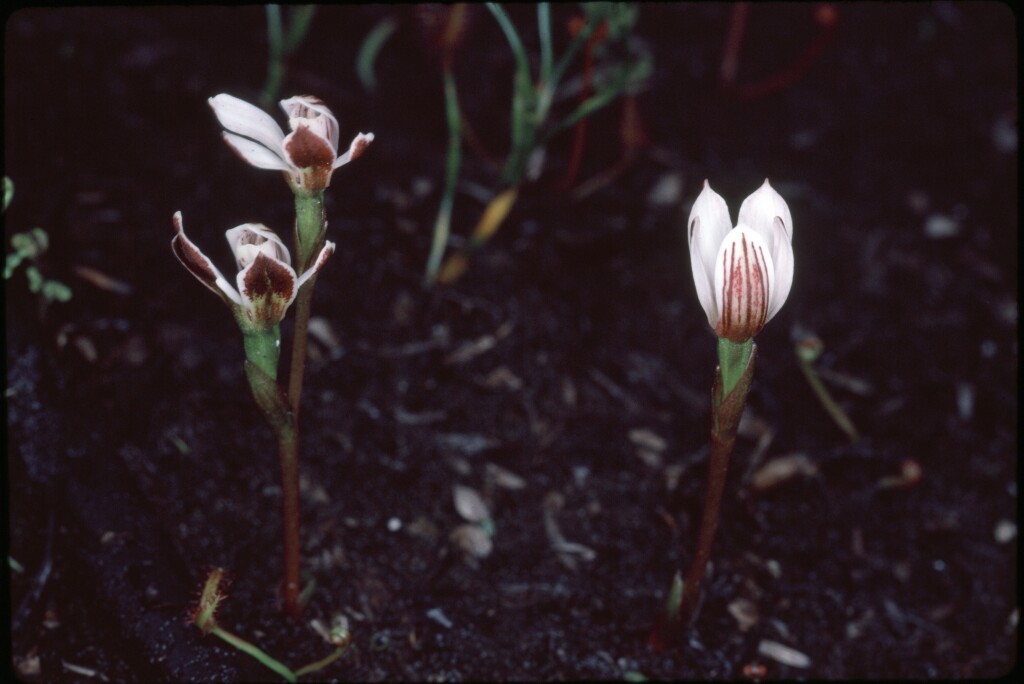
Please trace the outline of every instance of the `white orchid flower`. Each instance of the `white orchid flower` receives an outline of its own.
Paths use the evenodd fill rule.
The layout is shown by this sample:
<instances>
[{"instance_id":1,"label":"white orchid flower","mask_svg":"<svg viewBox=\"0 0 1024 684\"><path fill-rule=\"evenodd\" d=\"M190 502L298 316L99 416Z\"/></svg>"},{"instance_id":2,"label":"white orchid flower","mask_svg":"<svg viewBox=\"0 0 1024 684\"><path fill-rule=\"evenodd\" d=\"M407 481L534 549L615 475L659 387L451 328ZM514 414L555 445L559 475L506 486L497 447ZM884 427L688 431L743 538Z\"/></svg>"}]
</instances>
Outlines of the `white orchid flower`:
<instances>
[{"instance_id":1,"label":"white orchid flower","mask_svg":"<svg viewBox=\"0 0 1024 684\"><path fill-rule=\"evenodd\" d=\"M692 208L688 223L691 265L698 298L707 315L709 324L718 336L740 343L756 335L783 306L791 289L794 271L794 259L792 247L792 218L787 204L766 179L763 185L742 202L737 225L733 229L727 205L723 198L712 190L707 180Z\"/></svg>"},{"instance_id":2,"label":"white orchid flower","mask_svg":"<svg viewBox=\"0 0 1024 684\"><path fill-rule=\"evenodd\" d=\"M226 130L222 134L225 140L243 160L258 168L283 171L294 192L303 196L313 196L328 187L333 171L360 156L374 139L373 133L358 133L345 153L338 155L339 129L337 120L328 108L318 99L312 96L297 96L281 101L280 105L288 116L291 132L287 136L270 115L253 105L228 94L219 94L207 100L221 124Z\"/></svg>"},{"instance_id":3,"label":"white orchid flower","mask_svg":"<svg viewBox=\"0 0 1024 684\"><path fill-rule=\"evenodd\" d=\"M173 219L176 233L171 243L173 252L181 262L197 279L222 298L232 310L242 328L253 330L267 330L280 323L300 287L321 269L335 249L335 244L329 241L325 243L314 264L299 277L290 264L290 254L280 238L263 224L244 224L228 230L225 234L234 255L239 272L236 277L237 288L232 286L217 268L184 233L181 212L175 212Z\"/></svg>"}]
</instances>

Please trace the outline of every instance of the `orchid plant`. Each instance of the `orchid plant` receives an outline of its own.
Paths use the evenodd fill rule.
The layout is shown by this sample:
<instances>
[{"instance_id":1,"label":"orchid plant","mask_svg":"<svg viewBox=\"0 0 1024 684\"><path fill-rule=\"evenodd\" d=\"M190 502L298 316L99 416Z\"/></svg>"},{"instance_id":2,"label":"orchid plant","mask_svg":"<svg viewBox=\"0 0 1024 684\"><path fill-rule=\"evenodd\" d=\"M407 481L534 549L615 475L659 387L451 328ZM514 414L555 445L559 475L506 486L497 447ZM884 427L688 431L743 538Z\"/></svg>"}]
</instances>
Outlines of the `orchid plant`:
<instances>
[{"instance_id":1,"label":"orchid plant","mask_svg":"<svg viewBox=\"0 0 1024 684\"><path fill-rule=\"evenodd\" d=\"M208 100L224 130L223 139L245 161L256 168L280 171L295 197L296 215L292 253L277 234L262 224L248 223L229 229L225 234L238 268L234 286L185 234L181 212L174 214L175 233L171 249L184 266L227 304L242 332L246 375L254 397L277 437L282 473L284 548L284 610L296 618L301 613L299 511L298 420L312 291L316 277L334 251L335 243L326 240L324 193L335 170L360 156L374 139L373 133L356 135L345 153L339 155L339 125L332 112L318 99L311 96L291 97L279 103L289 118L290 132L287 136L273 118L250 103L222 93ZM281 339L280 324L293 302L297 308L287 390L277 382Z\"/></svg>"},{"instance_id":2,"label":"orchid plant","mask_svg":"<svg viewBox=\"0 0 1024 684\"><path fill-rule=\"evenodd\" d=\"M778 312L788 297L793 282L792 217L787 204L766 180L761 187L745 199L740 208L737 224L733 227L726 202L706 181L692 208L687 225L692 272L698 297L712 329L718 337L718 360L712 392L711 450L707 490L695 554L684 580L681 571L675 574L664 613L651 635L651 642L658 647L691 622L716 531L729 460L753 375L756 346L753 339Z\"/></svg>"}]
</instances>

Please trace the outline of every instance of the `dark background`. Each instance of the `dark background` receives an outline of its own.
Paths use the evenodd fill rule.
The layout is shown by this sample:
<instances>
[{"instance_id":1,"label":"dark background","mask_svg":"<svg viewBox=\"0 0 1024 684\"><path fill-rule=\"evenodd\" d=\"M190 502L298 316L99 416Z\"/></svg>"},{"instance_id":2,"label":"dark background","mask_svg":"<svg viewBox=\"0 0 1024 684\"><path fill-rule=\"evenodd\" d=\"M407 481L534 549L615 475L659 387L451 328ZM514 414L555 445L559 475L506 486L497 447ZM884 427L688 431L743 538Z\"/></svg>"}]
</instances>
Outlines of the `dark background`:
<instances>
[{"instance_id":1,"label":"dark background","mask_svg":"<svg viewBox=\"0 0 1024 684\"><path fill-rule=\"evenodd\" d=\"M337 172L327 195L329 236L339 247L318 281L314 307L338 339L313 345L303 401L304 559L318 583L306 620L347 618L356 646L321 676L354 680L436 679L741 678L764 666L769 677L985 677L1007 672L1017 660L1017 17L996 3L839 4L837 29L808 69L773 92L746 100L720 87L718 73L731 5L642 5L636 34L653 58L653 78L636 100L647 142L623 176L580 202L554 188L567 163L569 134L553 141L544 175L526 188L506 223L455 286L428 290L420 285L442 185L446 139L440 73L415 6L320 8L305 42L291 60L281 95L315 94L338 115L344 145L360 130L377 135L367 155ZM8 457L11 574L11 651L17 676L36 681L269 678L269 672L186 623L208 566L223 565L235 578L220 623L296 668L331 651L307 624L290 624L277 611L279 496L275 448L244 385L240 336L223 306L182 269L169 250L172 213L181 210L190 236L228 273L223 230L253 220L287 233L293 202L278 174L248 168L223 143L206 98L224 91L254 102L266 74L265 12L257 8L31 9L12 14L5 27L5 172L17 186L5 234L43 226L51 238L43 272L72 286L74 298L40 313L20 271L6 282ZM715 344L692 286L682 224L705 177L735 211L767 176L793 210L796 277L789 301L761 335L747 430L738 442L701 614L684 647L655 654L645 640L675 569L689 560L702 501ZM456 71L465 114L493 154L505 150L513 59L491 15L476 7ZM737 79L751 84L785 71L821 33L814 4L753 5ZM493 552L478 561L463 561L448 536L463 522L452 503L456 483L481 492L494 520ZM792 345L810 332L826 344L817 369L862 436L852 445L833 423L799 371ZM619 159L620 102L591 118L581 180ZM453 231L466 236L483 208L474 187L493 187L495 172L467 150ZM355 54L369 30L390 15L399 27L377 59L378 91L366 93L354 75ZM784 463L803 463L801 473L765 488L757 477ZM514 6L511 15L536 53L533 9ZM786 665L763 650L773 641L805 654L808 662ZM558 46L575 7L554 8ZM123 283L113 289L81 275L84 266ZM496 466L517 475L523 488L502 487ZM920 481L898 483L907 461L920 467ZM553 525L580 553L558 547ZM657 202L657 186L676 188Z\"/></svg>"}]
</instances>

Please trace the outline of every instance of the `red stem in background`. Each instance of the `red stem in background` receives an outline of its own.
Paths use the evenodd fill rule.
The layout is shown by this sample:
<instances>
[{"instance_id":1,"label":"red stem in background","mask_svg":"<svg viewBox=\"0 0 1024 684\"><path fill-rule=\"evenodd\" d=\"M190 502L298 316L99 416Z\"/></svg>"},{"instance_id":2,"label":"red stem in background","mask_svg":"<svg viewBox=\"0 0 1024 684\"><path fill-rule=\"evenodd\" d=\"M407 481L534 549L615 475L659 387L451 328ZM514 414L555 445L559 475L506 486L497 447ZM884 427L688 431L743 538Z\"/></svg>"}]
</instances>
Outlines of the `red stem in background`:
<instances>
[{"instance_id":1,"label":"red stem in background","mask_svg":"<svg viewBox=\"0 0 1024 684\"><path fill-rule=\"evenodd\" d=\"M567 191L575 182L580 168L588 127L588 118L584 117L575 126L570 160L566 171L562 178L556 185L556 189L561 192ZM579 101L584 102L594 94L592 85L594 62L594 49L605 37L607 33L607 22L602 22L585 44L583 57L584 61L581 77L582 83ZM570 24L570 34L574 36L583 28L583 19L577 16Z\"/></svg>"},{"instance_id":2,"label":"red stem in background","mask_svg":"<svg viewBox=\"0 0 1024 684\"><path fill-rule=\"evenodd\" d=\"M753 83L737 84L736 79L749 10L749 3L743 2L734 6L724 48L720 72L722 88L742 101L752 100L780 90L794 83L804 76L834 37L839 17L838 8L828 3L820 3L815 10L815 21L821 28L818 34L802 53L790 65L774 74Z\"/></svg>"}]
</instances>

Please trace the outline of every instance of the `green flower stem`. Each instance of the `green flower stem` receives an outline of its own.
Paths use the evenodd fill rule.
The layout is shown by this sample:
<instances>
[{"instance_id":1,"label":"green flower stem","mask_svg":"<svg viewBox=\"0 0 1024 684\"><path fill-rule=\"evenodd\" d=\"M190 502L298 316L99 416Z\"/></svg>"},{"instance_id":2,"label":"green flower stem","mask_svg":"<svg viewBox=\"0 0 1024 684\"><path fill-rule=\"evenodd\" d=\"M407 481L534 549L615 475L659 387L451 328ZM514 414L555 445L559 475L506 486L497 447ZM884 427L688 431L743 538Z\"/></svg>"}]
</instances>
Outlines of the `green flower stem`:
<instances>
[{"instance_id":1,"label":"green flower stem","mask_svg":"<svg viewBox=\"0 0 1024 684\"><path fill-rule=\"evenodd\" d=\"M296 272L301 275L308 269L312 262L318 255L324 243L326 227L326 217L324 203L324 193L322 191L311 197L295 195L296 222L295 229L295 255L294 264Z\"/></svg>"},{"instance_id":2,"label":"green flower stem","mask_svg":"<svg viewBox=\"0 0 1024 684\"><path fill-rule=\"evenodd\" d=\"M211 628L211 633L222 639L233 647L249 655L291 683L297 682L298 677L292 670L280 662L276 660L254 645L227 631L218 626Z\"/></svg>"},{"instance_id":3,"label":"green flower stem","mask_svg":"<svg viewBox=\"0 0 1024 684\"><path fill-rule=\"evenodd\" d=\"M296 272L303 274L317 257L325 242L326 222L323 191L312 197L295 196L296 220L294 241ZM295 320L288 390L292 413L297 422L299 414L300 397L302 391L312 293L316 279L314 275L300 288L295 301Z\"/></svg>"},{"instance_id":4,"label":"green flower stem","mask_svg":"<svg viewBox=\"0 0 1024 684\"><path fill-rule=\"evenodd\" d=\"M720 338L719 349L720 366L717 370L712 393L712 413L711 450L706 495L695 553L686 575L678 605L668 605L666 611L670 628L677 629L691 623L700 593L700 585L706 570L718 525L720 509L730 459L753 374L756 349L752 339L738 345ZM673 597L679 594L672 591Z\"/></svg>"},{"instance_id":5,"label":"green flower stem","mask_svg":"<svg viewBox=\"0 0 1024 684\"><path fill-rule=\"evenodd\" d=\"M247 330L243 327L243 342L246 358L272 379L276 379L280 348L280 326L276 325L268 330Z\"/></svg>"}]
</instances>

